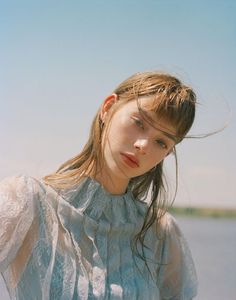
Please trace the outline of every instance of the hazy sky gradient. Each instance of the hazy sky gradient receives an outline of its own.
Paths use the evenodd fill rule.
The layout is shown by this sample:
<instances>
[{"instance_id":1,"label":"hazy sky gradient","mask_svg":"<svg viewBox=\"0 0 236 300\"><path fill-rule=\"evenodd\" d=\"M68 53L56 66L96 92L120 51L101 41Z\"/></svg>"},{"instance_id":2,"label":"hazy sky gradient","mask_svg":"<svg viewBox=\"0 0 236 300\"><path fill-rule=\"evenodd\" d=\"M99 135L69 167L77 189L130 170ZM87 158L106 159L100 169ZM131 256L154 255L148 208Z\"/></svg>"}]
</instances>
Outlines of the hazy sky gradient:
<instances>
[{"instance_id":1,"label":"hazy sky gradient","mask_svg":"<svg viewBox=\"0 0 236 300\"><path fill-rule=\"evenodd\" d=\"M235 161L236 145L236 103L235 99L236 91L236 1L149 1L110 0L104 1L40 1L0 1L0 137L1 141L0 154L0 178L23 173L38 177L55 170L63 162L79 152L87 137L91 121L103 99L123 80L135 72L149 70L162 70L173 73L195 89L200 103L195 124L191 134L199 134L211 132L220 128L231 118L228 126L223 132L205 139L191 139L178 146L180 171L180 191L176 201L178 205L236 207L236 165ZM168 164L170 171L175 171L170 159Z\"/></svg>"}]
</instances>

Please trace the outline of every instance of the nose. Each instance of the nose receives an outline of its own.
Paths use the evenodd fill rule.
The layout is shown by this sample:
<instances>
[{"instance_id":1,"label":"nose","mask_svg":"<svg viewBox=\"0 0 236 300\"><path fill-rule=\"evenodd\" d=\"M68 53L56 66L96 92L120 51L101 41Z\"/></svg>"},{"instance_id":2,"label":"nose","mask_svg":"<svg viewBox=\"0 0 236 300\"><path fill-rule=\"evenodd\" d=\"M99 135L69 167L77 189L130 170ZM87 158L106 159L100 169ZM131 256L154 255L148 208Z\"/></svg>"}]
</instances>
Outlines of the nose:
<instances>
[{"instance_id":1,"label":"nose","mask_svg":"<svg viewBox=\"0 0 236 300\"><path fill-rule=\"evenodd\" d=\"M146 154L147 153L148 141L147 139L139 139L135 141L134 146L137 151L138 149L138 152L142 154Z\"/></svg>"}]
</instances>

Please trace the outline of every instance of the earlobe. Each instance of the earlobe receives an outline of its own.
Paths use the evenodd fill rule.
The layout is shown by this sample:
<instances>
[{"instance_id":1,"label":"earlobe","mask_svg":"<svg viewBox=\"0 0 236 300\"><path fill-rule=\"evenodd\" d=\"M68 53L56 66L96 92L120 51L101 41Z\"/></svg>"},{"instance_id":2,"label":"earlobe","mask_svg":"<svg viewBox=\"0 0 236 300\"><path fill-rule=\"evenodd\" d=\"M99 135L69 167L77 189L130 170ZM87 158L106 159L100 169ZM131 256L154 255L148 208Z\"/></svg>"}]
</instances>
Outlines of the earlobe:
<instances>
[{"instance_id":1,"label":"earlobe","mask_svg":"<svg viewBox=\"0 0 236 300\"><path fill-rule=\"evenodd\" d=\"M172 154L173 154L173 151L172 150L168 152L165 157L167 157Z\"/></svg>"},{"instance_id":2,"label":"earlobe","mask_svg":"<svg viewBox=\"0 0 236 300\"><path fill-rule=\"evenodd\" d=\"M110 95L104 100L101 110L100 115L101 120L104 121L105 118L107 114L113 105L117 102L118 98L117 94L114 93Z\"/></svg>"},{"instance_id":3,"label":"earlobe","mask_svg":"<svg viewBox=\"0 0 236 300\"><path fill-rule=\"evenodd\" d=\"M172 154L173 156L175 152L175 147L174 147L167 153L166 157Z\"/></svg>"}]
</instances>

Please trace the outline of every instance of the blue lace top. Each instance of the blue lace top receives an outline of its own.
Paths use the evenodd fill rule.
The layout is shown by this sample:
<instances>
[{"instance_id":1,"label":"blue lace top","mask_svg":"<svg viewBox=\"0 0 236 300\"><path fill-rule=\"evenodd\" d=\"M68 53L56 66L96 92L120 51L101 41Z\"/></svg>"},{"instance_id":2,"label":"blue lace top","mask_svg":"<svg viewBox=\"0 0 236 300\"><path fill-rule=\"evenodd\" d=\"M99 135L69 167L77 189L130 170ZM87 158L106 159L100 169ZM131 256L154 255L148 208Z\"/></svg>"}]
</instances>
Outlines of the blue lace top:
<instances>
[{"instance_id":1,"label":"blue lace top","mask_svg":"<svg viewBox=\"0 0 236 300\"><path fill-rule=\"evenodd\" d=\"M0 184L0 269L8 289L11 299L30 300L69 300L73 299L90 300L94 299L157 300L167 299L186 300L192 299L196 294L197 283L195 270L190 251L185 240L174 218L166 212L159 227L154 223L147 233L145 239L145 255L148 266L132 249L132 242L135 235L141 228L147 208L147 204L134 198L130 190L122 195L113 195L104 190L100 184L91 178L86 178L79 184L70 189L64 190L55 190L45 184L40 180L24 176L4 179Z\"/></svg>"}]
</instances>

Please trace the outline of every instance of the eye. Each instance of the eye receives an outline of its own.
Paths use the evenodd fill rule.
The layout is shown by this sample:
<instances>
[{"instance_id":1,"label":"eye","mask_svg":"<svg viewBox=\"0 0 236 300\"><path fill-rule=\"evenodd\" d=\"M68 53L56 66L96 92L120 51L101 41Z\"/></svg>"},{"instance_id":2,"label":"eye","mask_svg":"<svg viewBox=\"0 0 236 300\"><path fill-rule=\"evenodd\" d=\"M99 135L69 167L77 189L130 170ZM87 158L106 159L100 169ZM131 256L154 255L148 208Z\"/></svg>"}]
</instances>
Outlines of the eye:
<instances>
[{"instance_id":1,"label":"eye","mask_svg":"<svg viewBox=\"0 0 236 300\"><path fill-rule=\"evenodd\" d=\"M156 142L161 148L166 149L168 148L166 144L163 140L158 139L157 141L156 139Z\"/></svg>"},{"instance_id":2,"label":"eye","mask_svg":"<svg viewBox=\"0 0 236 300\"><path fill-rule=\"evenodd\" d=\"M142 121L138 118L133 118L134 121L136 125L140 128L144 129L144 126Z\"/></svg>"}]
</instances>

